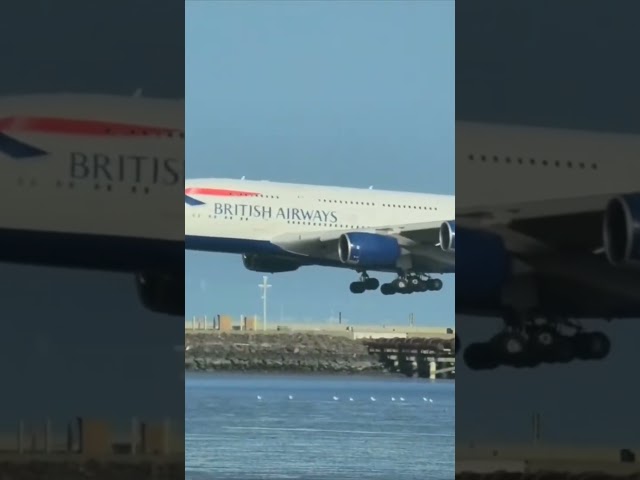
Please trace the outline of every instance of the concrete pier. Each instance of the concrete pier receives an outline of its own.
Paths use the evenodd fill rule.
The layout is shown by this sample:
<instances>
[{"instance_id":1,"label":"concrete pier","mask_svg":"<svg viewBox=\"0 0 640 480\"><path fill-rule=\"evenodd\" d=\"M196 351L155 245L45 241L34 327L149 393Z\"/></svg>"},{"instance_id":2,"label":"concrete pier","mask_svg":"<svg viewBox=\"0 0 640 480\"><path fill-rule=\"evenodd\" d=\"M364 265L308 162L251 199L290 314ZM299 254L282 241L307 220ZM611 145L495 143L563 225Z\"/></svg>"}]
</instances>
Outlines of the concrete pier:
<instances>
[{"instance_id":1,"label":"concrete pier","mask_svg":"<svg viewBox=\"0 0 640 480\"><path fill-rule=\"evenodd\" d=\"M365 339L363 341L371 354L377 355L380 361L384 363L389 370L398 372L410 376L434 379L439 378L455 378L455 354L453 340L413 337L415 338L387 338Z\"/></svg>"}]
</instances>

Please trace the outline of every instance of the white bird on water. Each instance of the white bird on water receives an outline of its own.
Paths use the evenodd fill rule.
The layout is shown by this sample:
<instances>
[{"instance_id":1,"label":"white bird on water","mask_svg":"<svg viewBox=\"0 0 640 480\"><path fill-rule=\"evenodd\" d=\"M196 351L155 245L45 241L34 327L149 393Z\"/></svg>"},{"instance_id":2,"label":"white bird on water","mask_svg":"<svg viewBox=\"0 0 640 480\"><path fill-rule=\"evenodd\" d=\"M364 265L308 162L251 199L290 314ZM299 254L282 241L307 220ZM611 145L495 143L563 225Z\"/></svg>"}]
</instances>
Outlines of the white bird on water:
<instances>
[{"instance_id":1,"label":"white bird on water","mask_svg":"<svg viewBox=\"0 0 640 480\"><path fill-rule=\"evenodd\" d=\"M405 401L404 397L400 397L400 401Z\"/></svg>"},{"instance_id":2,"label":"white bird on water","mask_svg":"<svg viewBox=\"0 0 640 480\"><path fill-rule=\"evenodd\" d=\"M370 397L371 401L374 401L375 403L376 399L376 398L372 396Z\"/></svg>"},{"instance_id":3,"label":"white bird on water","mask_svg":"<svg viewBox=\"0 0 640 480\"><path fill-rule=\"evenodd\" d=\"M292 397L294 396L290 395L288 396L289 400L292 400L294 398Z\"/></svg>"},{"instance_id":4,"label":"white bird on water","mask_svg":"<svg viewBox=\"0 0 640 480\"><path fill-rule=\"evenodd\" d=\"M257 395L257 400L261 400L263 398L259 395Z\"/></svg>"},{"instance_id":5,"label":"white bird on water","mask_svg":"<svg viewBox=\"0 0 640 480\"><path fill-rule=\"evenodd\" d=\"M391 400L394 401L395 401L395 397L391 397Z\"/></svg>"},{"instance_id":6,"label":"white bird on water","mask_svg":"<svg viewBox=\"0 0 640 480\"><path fill-rule=\"evenodd\" d=\"M339 398L337 396L333 396L333 400L338 400Z\"/></svg>"},{"instance_id":7,"label":"white bird on water","mask_svg":"<svg viewBox=\"0 0 640 480\"><path fill-rule=\"evenodd\" d=\"M349 397L349 401L353 401L353 398L351 397Z\"/></svg>"}]
</instances>

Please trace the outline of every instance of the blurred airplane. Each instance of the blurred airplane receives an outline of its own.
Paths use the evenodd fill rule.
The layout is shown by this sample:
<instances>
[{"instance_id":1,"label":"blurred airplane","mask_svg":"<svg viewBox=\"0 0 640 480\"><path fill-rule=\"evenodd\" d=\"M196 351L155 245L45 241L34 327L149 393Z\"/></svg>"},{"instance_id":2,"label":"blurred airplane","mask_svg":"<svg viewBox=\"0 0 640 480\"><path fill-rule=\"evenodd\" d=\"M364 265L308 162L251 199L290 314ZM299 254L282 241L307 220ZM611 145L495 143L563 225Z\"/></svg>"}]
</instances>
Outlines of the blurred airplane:
<instances>
[{"instance_id":1,"label":"blurred airplane","mask_svg":"<svg viewBox=\"0 0 640 480\"><path fill-rule=\"evenodd\" d=\"M465 361L472 369L490 369L500 365L535 366L544 362L563 363L576 359L603 359L610 351L610 340L602 332L588 332L579 324L582 319L640 318L640 136L458 122L456 126L456 187L458 194L456 213L460 248L456 281L456 312L470 316L503 317L505 328L488 342L471 344L464 352Z\"/></svg>"},{"instance_id":2,"label":"blurred airplane","mask_svg":"<svg viewBox=\"0 0 640 480\"><path fill-rule=\"evenodd\" d=\"M0 210L0 261L18 263L135 273L139 295L144 305L152 311L182 316L184 309L184 232L174 226L183 224L181 199L184 182L184 102L180 100L163 100L126 96L59 94L14 96L0 99L0 183L3 193L3 206Z\"/></svg>"}]
</instances>

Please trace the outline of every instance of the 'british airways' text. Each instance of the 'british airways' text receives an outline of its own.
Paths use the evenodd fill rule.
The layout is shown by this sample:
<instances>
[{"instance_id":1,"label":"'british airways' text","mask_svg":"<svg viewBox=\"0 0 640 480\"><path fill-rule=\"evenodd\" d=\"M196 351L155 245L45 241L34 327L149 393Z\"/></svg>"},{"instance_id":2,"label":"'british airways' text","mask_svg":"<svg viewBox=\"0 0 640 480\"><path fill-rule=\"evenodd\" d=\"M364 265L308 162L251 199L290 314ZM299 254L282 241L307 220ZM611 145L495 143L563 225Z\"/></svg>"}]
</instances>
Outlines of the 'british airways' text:
<instances>
[{"instance_id":1,"label":"'british airways' text","mask_svg":"<svg viewBox=\"0 0 640 480\"><path fill-rule=\"evenodd\" d=\"M308 209L288 207L287 208L281 207L277 208L263 205L235 204L221 202L217 202L212 205L216 215L232 216L236 216L248 218L281 219L289 221L299 221L329 223L338 223L336 211Z\"/></svg>"},{"instance_id":2,"label":"'british airways' text","mask_svg":"<svg viewBox=\"0 0 640 480\"><path fill-rule=\"evenodd\" d=\"M164 185L169 186L181 183L183 167L176 158L162 158L151 156L118 154L109 156L101 153L94 153L72 152L70 158L70 170L71 178L78 180L90 179L94 181L121 182L154 185Z\"/></svg>"}]
</instances>

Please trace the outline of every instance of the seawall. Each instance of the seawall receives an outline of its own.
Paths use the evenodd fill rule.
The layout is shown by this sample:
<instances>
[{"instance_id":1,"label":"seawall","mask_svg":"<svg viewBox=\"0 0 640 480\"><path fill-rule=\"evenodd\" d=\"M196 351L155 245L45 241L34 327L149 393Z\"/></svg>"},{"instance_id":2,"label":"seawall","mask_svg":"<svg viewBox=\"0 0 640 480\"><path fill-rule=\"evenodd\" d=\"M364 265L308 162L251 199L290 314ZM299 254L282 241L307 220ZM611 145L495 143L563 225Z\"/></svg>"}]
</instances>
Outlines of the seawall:
<instances>
[{"instance_id":1,"label":"seawall","mask_svg":"<svg viewBox=\"0 0 640 480\"><path fill-rule=\"evenodd\" d=\"M383 362L378 355L370 354L367 346L362 339L352 339L344 336L321 333L290 332L286 333L237 332L231 333L215 331L210 331L206 333L185 332L185 370L193 371L265 372L371 374L388 372L388 365Z\"/></svg>"},{"instance_id":2,"label":"seawall","mask_svg":"<svg viewBox=\"0 0 640 480\"><path fill-rule=\"evenodd\" d=\"M384 372L384 365L374 356L369 354L363 342L343 337L321 334L297 333L278 334L246 333L228 333L212 332L210 333L186 333L185 369L192 371L236 371L259 372L286 372L365 373Z\"/></svg>"}]
</instances>

